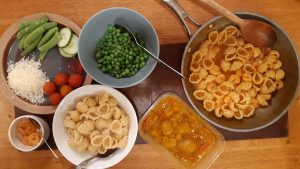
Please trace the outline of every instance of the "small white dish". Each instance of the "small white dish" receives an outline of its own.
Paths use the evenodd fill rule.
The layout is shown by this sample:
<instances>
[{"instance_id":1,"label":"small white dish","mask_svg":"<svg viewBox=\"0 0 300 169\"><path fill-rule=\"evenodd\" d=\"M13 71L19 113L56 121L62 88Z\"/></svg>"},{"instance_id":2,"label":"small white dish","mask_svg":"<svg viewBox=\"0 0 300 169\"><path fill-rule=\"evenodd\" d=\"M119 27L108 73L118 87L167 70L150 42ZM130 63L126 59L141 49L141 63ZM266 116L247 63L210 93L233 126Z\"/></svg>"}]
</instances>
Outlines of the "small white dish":
<instances>
[{"instance_id":1,"label":"small white dish","mask_svg":"<svg viewBox=\"0 0 300 169\"><path fill-rule=\"evenodd\" d=\"M49 129L49 125L41 118L33 115L25 115L17 118L13 121L9 127L8 134L9 140L12 145L12 146L21 151L25 152L29 152L34 150L44 144L44 142L42 138L36 146L28 146L23 144L19 138L18 138L16 129L18 122L22 119L26 118L30 118L34 120L39 124L42 135L45 139L46 140L48 139L50 131Z\"/></svg>"},{"instance_id":2,"label":"small white dish","mask_svg":"<svg viewBox=\"0 0 300 169\"><path fill-rule=\"evenodd\" d=\"M67 114L67 110L74 108L76 102L86 96L95 96L100 93L106 92L117 100L119 105L127 114L130 120L128 140L126 147L118 150L108 157L104 158L99 158L93 161L88 164L88 169L108 168L118 163L124 159L129 153L133 147L137 136L138 129L138 125L137 116L133 106L127 98L121 93L113 88L102 85L88 85L76 89L70 93L61 101L56 110L54 115L52 128L53 130L53 136L56 144L58 148L64 157L69 161L75 165L79 164L86 159L95 155L95 153L80 153L70 147L67 142L68 135L63 122L64 118Z\"/></svg>"}]
</instances>

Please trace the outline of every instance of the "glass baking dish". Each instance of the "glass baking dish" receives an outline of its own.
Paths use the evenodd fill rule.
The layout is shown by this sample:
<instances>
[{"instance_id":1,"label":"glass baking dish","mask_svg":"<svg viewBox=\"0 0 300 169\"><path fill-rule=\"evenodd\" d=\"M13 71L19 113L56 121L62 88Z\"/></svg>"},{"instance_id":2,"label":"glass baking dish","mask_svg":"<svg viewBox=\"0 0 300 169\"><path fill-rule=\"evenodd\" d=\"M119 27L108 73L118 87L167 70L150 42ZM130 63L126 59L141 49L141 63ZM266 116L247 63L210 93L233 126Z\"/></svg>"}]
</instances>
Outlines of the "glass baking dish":
<instances>
[{"instance_id":1,"label":"glass baking dish","mask_svg":"<svg viewBox=\"0 0 300 169\"><path fill-rule=\"evenodd\" d=\"M203 119L183 100L176 94L172 92L166 92L159 97L152 106L148 109L139 122L139 132L142 138L156 149L159 153L163 155L176 165L176 168L189 169L207 169L218 157L222 152L224 148L224 138L221 133ZM175 122L183 117L187 120L192 119L190 120L197 119L192 122L184 121L179 121L180 123ZM181 130L184 123L188 123L188 130L182 130ZM191 128L193 124L197 124L196 129ZM197 159L193 162L187 161L189 159ZM198 156L196 152L205 153ZM201 139L201 141L195 140L191 140L195 138ZM192 139L187 136L194 134ZM164 112L162 117L160 117L160 112ZM181 134L185 131L188 134ZM187 112L185 116L181 115ZM191 145L184 143L191 143ZM170 102L167 102L169 98ZM170 127L171 123L173 127ZM202 147L206 147L203 150ZM202 132L203 135L199 134ZM207 140L204 139L206 136ZM169 131L171 131L171 135Z\"/></svg>"}]
</instances>

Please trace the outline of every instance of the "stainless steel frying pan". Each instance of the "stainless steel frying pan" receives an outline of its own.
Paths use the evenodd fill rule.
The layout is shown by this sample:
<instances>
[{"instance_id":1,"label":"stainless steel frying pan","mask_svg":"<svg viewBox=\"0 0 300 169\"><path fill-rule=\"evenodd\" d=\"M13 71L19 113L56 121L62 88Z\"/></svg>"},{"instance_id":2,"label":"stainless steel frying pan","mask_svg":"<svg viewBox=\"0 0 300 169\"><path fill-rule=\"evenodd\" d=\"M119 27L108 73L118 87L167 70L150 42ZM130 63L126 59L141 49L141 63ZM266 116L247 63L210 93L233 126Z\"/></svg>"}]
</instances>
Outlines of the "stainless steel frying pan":
<instances>
[{"instance_id":1,"label":"stainless steel frying pan","mask_svg":"<svg viewBox=\"0 0 300 169\"><path fill-rule=\"evenodd\" d=\"M281 55L280 59L283 63L282 69L285 71L286 75L284 79L284 87L271 96L273 97L269 102L269 106L260 108L255 111L255 115L248 118L243 118L242 120L230 119L216 117L214 113L208 112L204 109L202 103L195 99L193 95L194 87L189 83L188 78L183 79L182 81L185 92L191 104L200 115L213 124L221 128L232 131L241 132L246 132L258 130L266 127L272 124L282 117L286 113L293 102L296 99L299 82L299 61L295 46L285 31L278 25L269 19L263 16L257 14L244 12L236 13L241 18L260 20L269 24L277 31L278 39L273 48L279 51ZM178 15L186 31L190 37L190 39L185 49L182 60L181 72L185 77L189 77L190 72L189 69L190 60L192 55L197 49L200 43L206 39L209 32L215 30L219 31L230 25L235 25L234 23L221 16L216 17L210 20L199 28L192 36L185 21L188 17L193 22L200 26L195 20L193 20L175 0L161 0L165 3Z\"/></svg>"}]
</instances>

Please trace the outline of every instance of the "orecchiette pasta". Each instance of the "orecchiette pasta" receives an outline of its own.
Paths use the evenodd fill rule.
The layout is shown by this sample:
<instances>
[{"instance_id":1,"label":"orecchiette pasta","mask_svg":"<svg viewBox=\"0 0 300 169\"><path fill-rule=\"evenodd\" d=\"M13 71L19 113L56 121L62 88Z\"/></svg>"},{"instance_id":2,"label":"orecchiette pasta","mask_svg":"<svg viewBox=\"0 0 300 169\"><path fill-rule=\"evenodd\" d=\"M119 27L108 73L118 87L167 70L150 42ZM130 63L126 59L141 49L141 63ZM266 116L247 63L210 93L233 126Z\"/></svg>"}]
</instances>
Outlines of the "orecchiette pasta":
<instances>
[{"instance_id":1,"label":"orecchiette pasta","mask_svg":"<svg viewBox=\"0 0 300 169\"><path fill-rule=\"evenodd\" d=\"M80 153L87 152L97 152L103 154L109 149L120 148L124 148L127 143L129 127L130 120L126 113L119 107L116 99L108 95L108 93L102 93L94 98L89 96L84 98L76 103L76 109L67 111L67 115L65 117L63 122L67 132L68 136L67 142L69 146L75 149Z\"/></svg>"},{"instance_id":2,"label":"orecchiette pasta","mask_svg":"<svg viewBox=\"0 0 300 169\"><path fill-rule=\"evenodd\" d=\"M207 39L201 43L197 51L193 53L190 63L189 68L191 72L189 78L189 82L196 88L192 95L203 104L205 110L209 112L213 111L217 117L222 117L240 119L252 116L257 108L269 105L268 100L272 98L272 93L284 87L284 81L285 73L283 69L283 62L281 61L279 52L270 48L265 48L257 47L245 40L239 30L236 26L227 26L223 31L214 31L210 32ZM119 136L116 140L120 140ZM116 133L115 135L120 136Z\"/></svg>"}]
</instances>

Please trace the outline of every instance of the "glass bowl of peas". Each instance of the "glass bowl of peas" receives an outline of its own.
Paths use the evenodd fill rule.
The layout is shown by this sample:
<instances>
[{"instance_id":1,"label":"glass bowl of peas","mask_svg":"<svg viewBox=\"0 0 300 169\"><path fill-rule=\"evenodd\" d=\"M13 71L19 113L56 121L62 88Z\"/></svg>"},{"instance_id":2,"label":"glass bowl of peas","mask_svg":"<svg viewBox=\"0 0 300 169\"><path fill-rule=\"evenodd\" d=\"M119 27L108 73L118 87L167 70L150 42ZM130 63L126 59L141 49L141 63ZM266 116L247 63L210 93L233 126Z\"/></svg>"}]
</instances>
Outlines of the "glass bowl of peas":
<instances>
[{"instance_id":1,"label":"glass bowl of peas","mask_svg":"<svg viewBox=\"0 0 300 169\"><path fill-rule=\"evenodd\" d=\"M156 32L149 20L139 13L130 9L116 7L118 8L108 8L97 13L88 20L81 31L79 39L79 58L84 69L96 82L116 88L124 88L134 86L147 78L155 68L157 62L141 49L129 35L129 34L114 26L116 24L122 25L134 32L140 44L157 56L159 56L159 40Z\"/></svg>"}]
</instances>

